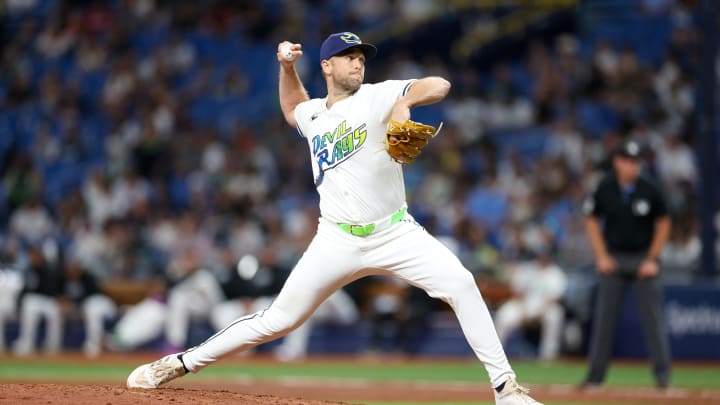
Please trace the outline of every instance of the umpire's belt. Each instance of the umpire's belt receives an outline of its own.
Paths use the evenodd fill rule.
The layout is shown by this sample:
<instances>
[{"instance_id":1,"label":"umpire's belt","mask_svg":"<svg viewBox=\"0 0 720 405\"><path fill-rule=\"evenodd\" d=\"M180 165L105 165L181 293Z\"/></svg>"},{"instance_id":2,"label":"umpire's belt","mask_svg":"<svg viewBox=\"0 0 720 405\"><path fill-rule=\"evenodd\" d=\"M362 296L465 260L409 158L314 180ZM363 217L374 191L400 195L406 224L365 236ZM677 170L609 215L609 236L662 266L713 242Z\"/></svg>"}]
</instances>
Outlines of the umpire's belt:
<instances>
[{"instance_id":1,"label":"umpire's belt","mask_svg":"<svg viewBox=\"0 0 720 405\"><path fill-rule=\"evenodd\" d=\"M402 220L406 213L408 207L404 206L388 217L374 223L363 225L340 223L336 223L342 230L353 235L364 237L376 232L378 232L388 228L392 225Z\"/></svg>"}]
</instances>

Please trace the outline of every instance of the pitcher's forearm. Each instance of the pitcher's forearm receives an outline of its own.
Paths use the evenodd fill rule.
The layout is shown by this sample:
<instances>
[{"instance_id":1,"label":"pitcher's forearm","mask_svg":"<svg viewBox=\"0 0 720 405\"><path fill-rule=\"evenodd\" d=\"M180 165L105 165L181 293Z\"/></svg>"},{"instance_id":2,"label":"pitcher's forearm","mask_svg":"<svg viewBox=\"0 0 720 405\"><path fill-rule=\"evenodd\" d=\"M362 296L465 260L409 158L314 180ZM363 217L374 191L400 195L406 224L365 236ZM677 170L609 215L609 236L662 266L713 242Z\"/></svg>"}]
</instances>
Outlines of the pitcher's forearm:
<instances>
[{"instance_id":1,"label":"pitcher's forearm","mask_svg":"<svg viewBox=\"0 0 720 405\"><path fill-rule=\"evenodd\" d=\"M280 106L286 121L292 126L296 126L294 115L295 108L302 102L309 100L309 97L302 83L294 66L281 66L279 76L279 94Z\"/></svg>"}]
</instances>

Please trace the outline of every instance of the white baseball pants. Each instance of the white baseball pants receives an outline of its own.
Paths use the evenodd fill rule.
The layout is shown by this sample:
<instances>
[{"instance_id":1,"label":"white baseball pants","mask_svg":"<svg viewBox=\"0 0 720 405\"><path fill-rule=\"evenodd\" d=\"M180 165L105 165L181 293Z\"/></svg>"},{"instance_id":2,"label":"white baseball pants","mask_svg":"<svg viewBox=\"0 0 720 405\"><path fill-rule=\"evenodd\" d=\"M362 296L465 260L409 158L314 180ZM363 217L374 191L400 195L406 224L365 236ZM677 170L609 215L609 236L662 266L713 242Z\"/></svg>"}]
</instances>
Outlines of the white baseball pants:
<instances>
[{"instance_id":1,"label":"white baseball pants","mask_svg":"<svg viewBox=\"0 0 720 405\"><path fill-rule=\"evenodd\" d=\"M32 293L27 293L22 297L20 307L20 331L18 339L14 342L14 352L18 355L25 355L32 354L35 349L34 345L36 339L37 331L41 318L45 318L46 324L44 348L47 353L57 353L61 348L62 343L63 319L60 306L58 300L54 297Z\"/></svg>"},{"instance_id":2,"label":"white baseball pants","mask_svg":"<svg viewBox=\"0 0 720 405\"><path fill-rule=\"evenodd\" d=\"M387 275L397 277L426 291L430 296L447 302L455 312L466 338L475 354L485 366L494 387L500 384L509 376L514 375L497 335L489 312L472 275L446 247L417 224L408 213L403 220L387 229L364 237L350 235L326 220L320 220L317 233L305 253L295 267L275 301L267 309L237 319L201 344L183 353L184 365L194 373L222 358L283 336L302 324L324 300L336 290L353 281L369 275Z\"/></svg>"},{"instance_id":3,"label":"white baseball pants","mask_svg":"<svg viewBox=\"0 0 720 405\"><path fill-rule=\"evenodd\" d=\"M99 355L102 350L102 343L105 332L105 320L113 318L117 312L117 308L115 304L109 297L102 294L96 294L86 298L82 304L82 312L84 320L85 332L85 339L83 349L85 354L92 357Z\"/></svg>"}]
</instances>

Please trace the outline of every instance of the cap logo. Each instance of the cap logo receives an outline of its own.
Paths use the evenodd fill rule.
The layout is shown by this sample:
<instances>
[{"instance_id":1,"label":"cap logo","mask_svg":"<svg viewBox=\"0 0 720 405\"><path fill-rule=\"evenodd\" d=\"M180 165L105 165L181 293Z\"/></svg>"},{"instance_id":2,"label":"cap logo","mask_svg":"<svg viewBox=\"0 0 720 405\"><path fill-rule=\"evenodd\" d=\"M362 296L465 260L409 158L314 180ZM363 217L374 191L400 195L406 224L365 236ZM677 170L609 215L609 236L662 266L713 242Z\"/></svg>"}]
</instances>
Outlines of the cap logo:
<instances>
[{"instance_id":1,"label":"cap logo","mask_svg":"<svg viewBox=\"0 0 720 405\"><path fill-rule=\"evenodd\" d=\"M355 34L350 32L344 32L340 37L341 40L348 44L361 44L362 42L359 37Z\"/></svg>"}]
</instances>

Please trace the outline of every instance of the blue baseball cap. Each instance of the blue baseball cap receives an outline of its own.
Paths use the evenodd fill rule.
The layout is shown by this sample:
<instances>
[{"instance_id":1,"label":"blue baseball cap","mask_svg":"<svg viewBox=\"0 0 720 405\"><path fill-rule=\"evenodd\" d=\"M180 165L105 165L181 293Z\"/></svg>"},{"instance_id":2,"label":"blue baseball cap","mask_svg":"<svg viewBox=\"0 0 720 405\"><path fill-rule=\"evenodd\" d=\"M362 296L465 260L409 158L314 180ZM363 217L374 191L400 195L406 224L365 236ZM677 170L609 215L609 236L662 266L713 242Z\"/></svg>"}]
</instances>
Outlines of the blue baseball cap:
<instances>
[{"instance_id":1,"label":"blue baseball cap","mask_svg":"<svg viewBox=\"0 0 720 405\"><path fill-rule=\"evenodd\" d=\"M377 54L377 49L373 44L363 43L359 36L351 32L341 32L329 35L322 44L320 54L320 60L329 60L331 57L336 55L349 48L359 48L368 60L372 58Z\"/></svg>"}]
</instances>

